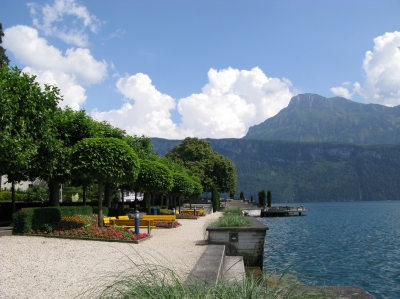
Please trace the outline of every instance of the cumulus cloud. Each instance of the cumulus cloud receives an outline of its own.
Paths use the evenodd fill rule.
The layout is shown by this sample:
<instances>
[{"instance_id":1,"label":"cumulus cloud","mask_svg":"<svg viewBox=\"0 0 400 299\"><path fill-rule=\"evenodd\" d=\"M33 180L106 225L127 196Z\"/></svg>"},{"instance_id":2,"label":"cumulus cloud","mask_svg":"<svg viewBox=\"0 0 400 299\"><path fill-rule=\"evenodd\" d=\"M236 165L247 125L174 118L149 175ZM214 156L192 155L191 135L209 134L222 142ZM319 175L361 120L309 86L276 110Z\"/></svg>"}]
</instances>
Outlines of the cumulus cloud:
<instances>
[{"instance_id":1,"label":"cumulus cloud","mask_svg":"<svg viewBox=\"0 0 400 299\"><path fill-rule=\"evenodd\" d=\"M364 58L362 67L365 73L365 81L362 83L357 82L353 84L353 93L351 93L348 89L341 87L334 87L330 90L335 94L345 96L347 94L352 95L355 92L362 96L366 102L380 104L388 106L395 106L400 104L400 46L400 32L394 31L396 32L388 32L381 36L376 37L374 40L374 47L373 51L367 51Z\"/></svg>"},{"instance_id":2,"label":"cumulus cloud","mask_svg":"<svg viewBox=\"0 0 400 299\"><path fill-rule=\"evenodd\" d=\"M79 109L79 106L86 100L85 90L80 84L91 84L101 82L107 74L107 63L103 61L96 61L88 49L78 48L75 49L71 48L66 50L65 54L49 44L44 38L39 37L37 30L28 26L18 25L7 29L6 28L3 43L7 50L11 51L18 61L25 65L24 71L37 75L37 81L41 83L54 84L60 88L64 99L60 106L63 107L68 104L72 109Z\"/></svg>"},{"instance_id":3,"label":"cumulus cloud","mask_svg":"<svg viewBox=\"0 0 400 299\"><path fill-rule=\"evenodd\" d=\"M367 51L363 63L363 68L366 75L366 79L363 85L356 89L367 101L392 106L400 104L400 48L400 32L394 31L396 32L387 33L374 39L374 47L373 51Z\"/></svg>"},{"instance_id":4,"label":"cumulus cloud","mask_svg":"<svg viewBox=\"0 0 400 299\"><path fill-rule=\"evenodd\" d=\"M130 76L128 75L118 80L117 85L118 90L128 101L119 109L106 112L100 112L94 109L91 114L94 118L101 121L105 120L116 126L126 130L128 134L144 135L153 137L176 138L180 138L179 130L171 118L170 110L175 109L176 104L173 98L156 90L150 78L145 74L140 73Z\"/></svg>"},{"instance_id":5,"label":"cumulus cloud","mask_svg":"<svg viewBox=\"0 0 400 299\"><path fill-rule=\"evenodd\" d=\"M342 97L346 98L347 99L351 99L351 98L353 94L347 88L340 86L342 87L333 87L329 90L332 92L336 95Z\"/></svg>"},{"instance_id":6,"label":"cumulus cloud","mask_svg":"<svg viewBox=\"0 0 400 299\"><path fill-rule=\"evenodd\" d=\"M181 129L196 129L196 136L202 137L221 138L239 138L244 136L250 126L257 124L278 113L282 108L286 107L293 95L290 90L291 83L288 79L268 78L260 68L256 67L251 70L239 70L231 68L218 71L214 69L210 69L208 73L209 83L203 87L202 92L179 100L178 110L182 117Z\"/></svg>"},{"instance_id":7,"label":"cumulus cloud","mask_svg":"<svg viewBox=\"0 0 400 299\"><path fill-rule=\"evenodd\" d=\"M129 100L120 109L107 112L92 111L92 116L99 120L105 120L116 126L123 128L130 134L145 135L153 137L174 138L184 138L188 136L194 136L204 138L239 138L244 136L250 126L257 124L274 115L287 105L293 95L290 90L291 83L288 79L269 78L257 67L249 71L230 68L218 71L211 68L208 73L209 82L203 88L201 94L194 94L176 101L171 97L158 91L152 84L150 78L144 74L138 74L122 78L117 82L117 89ZM176 109L181 115L182 122L179 126L172 122L170 111Z\"/></svg>"},{"instance_id":8,"label":"cumulus cloud","mask_svg":"<svg viewBox=\"0 0 400 299\"><path fill-rule=\"evenodd\" d=\"M31 17L32 17L34 26L43 31L46 36L54 36L59 38L68 44L72 44L81 47L87 46L88 42L88 35L84 32L88 29L96 34L101 24L97 18L89 13L86 7L79 4L74 0L55 0L52 5L47 4L43 6L33 3L29 3ZM73 18L73 22L65 26L64 17ZM61 26L61 21L64 24Z\"/></svg>"}]
</instances>

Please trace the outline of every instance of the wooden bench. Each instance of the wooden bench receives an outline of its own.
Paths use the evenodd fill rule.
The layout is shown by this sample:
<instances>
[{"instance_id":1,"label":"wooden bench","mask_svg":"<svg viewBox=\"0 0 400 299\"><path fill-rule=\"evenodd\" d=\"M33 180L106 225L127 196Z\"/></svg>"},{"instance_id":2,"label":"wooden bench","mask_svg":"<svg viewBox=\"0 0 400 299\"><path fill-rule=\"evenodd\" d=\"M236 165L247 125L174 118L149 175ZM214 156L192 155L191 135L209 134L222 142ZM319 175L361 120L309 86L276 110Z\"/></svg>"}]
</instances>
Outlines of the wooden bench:
<instances>
[{"instance_id":1,"label":"wooden bench","mask_svg":"<svg viewBox=\"0 0 400 299\"><path fill-rule=\"evenodd\" d=\"M158 221L169 222L176 221L176 215L143 215L143 220L151 220Z\"/></svg>"},{"instance_id":2,"label":"wooden bench","mask_svg":"<svg viewBox=\"0 0 400 299\"><path fill-rule=\"evenodd\" d=\"M183 210L179 211L181 212L181 214L187 213L188 214L192 214L193 216L194 212L194 209L189 209L187 210ZM196 215L203 214L201 215L205 215L205 210L203 209L196 209Z\"/></svg>"},{"instance_id":3,"label":"wooden bench","mask_svg":"<svg viewBox=\"0 0 400 299\"><path fill-rule=\"evenodd\" d=\"M115 218L107 220L109 224L107 226L117 227L121 227L129 229L135 228L135 219L115 219L116 218L114 217L109 217L111 218ZM140 219L139 222L139 228L147 228L148 232L148 234L150 234L150 230L156 228L155 224L154 226L154 221L148 220L144 220Z\"/></svg>"}]
</instances>

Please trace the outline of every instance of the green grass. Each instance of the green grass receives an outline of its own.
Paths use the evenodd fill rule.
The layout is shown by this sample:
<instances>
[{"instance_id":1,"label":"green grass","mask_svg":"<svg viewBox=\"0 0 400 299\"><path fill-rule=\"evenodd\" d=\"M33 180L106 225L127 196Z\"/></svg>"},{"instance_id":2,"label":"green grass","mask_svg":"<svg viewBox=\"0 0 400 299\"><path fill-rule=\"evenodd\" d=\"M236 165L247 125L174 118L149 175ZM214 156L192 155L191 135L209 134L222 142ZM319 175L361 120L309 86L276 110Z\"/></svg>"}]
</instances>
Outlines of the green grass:
<instances>
[{"instance_id":1,"label":"green grass","mask_svg":"<svg viewBox=\"0 0 400 299\"><path fill-rule=\"evenodd\" d=\"M242 210L240 207L230 206L232 207L228 207L223 210L223 212L225 215L228 214L241 214Z\"/></svg>"},{"instance_id":2,"label":"green grass","mask_svg":"<svg viewBox=\"0 0 400 299\"><path fill-rule=\"evenodd\" d=\"M126 273L120 275L113 281L102 287L97 285L96 291L87 293L87 298L108 299L131 299L135 298L148 299L241 299L245 298L250 299L331 299L324 295L311 295L303 293L299 287L303 286L296 280L294 282L292 277L280 276L278 280L271 283L266 279L266 275L260 276L247 275L245 279L228 283L224 282L218 282L217 284L205 285L195 279L182 282L175 273L174 271L161 266L145 264L140 271L140 275L133 275Z\"/></svg>"},{"instance_id":3,"label":"green grass","mask_svg":"<svg viewBox=\"0 0 400 299\"><path fill-rule=\"evenodd\" d=\"M249 227L253 225L254 223L250 217L246 217L238 215L226 215L222 217L221 217L217 220L216 221L211 223L210 226L213 227Z\"/></svg>"}]
</instances>

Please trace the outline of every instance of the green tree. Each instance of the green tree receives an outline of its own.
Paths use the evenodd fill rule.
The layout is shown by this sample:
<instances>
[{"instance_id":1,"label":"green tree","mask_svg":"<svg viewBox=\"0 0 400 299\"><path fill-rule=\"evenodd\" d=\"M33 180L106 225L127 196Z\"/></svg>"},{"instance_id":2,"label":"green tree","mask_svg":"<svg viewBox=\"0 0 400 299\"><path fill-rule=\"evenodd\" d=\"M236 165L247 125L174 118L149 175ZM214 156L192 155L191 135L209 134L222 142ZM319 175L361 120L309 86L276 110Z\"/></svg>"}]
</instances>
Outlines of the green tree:
<instances>
[{"instance_id":1,"label":"green tree","mask_svg":"<svg viewBox=\"0 0 400 299\"><path fill-rule=\"evenodd\" d=\"M26 179L33 168L33 160L38 156L41 143L49 143L52 138L52 132L53 116L57 109L57 105L61 98L58 88L53 86L45 85L43 90L35 80L35 76L24 73L16 67L10 68L5 65L0 68L0 149L0 174L7 174L9 181L13 184L17 181ZM13 211L15 211L15 201L13 198Z\"/></svg>"},{"instance_id":2,"label":"green tree","mask_svg":"<svg viewBox=\"0 0 400 299\"><path fill-rule=\"evenodd\" d=\"M98 180L98 223L99 227L103 227L102 199L103 183L128 183L136 180L140 167L140 163L135 152L131 149L127 143L116 138L88 138L80 141L73 147L73 151L71 157L73 174L84 179Z\"/></svg>"},{"instance_id":3,"label":"green tree","mask_svg":"<svg viewBox=\"0 0 400 299\"><path fill-rule=\"evenodd\" d=\"M266 194L265 190L261 190L258 194L259 205L262 207L265 207L266 203Z\"/></svg>"},{"instance_id":4,"label":"green tree","mask_svg":"<svg viewBox=\"0 0 400 299\"><path fill-rule=\"evenodd\" d=\"M254 198L253 200L253 195L251 195L250 200L250 202L253 202Z\"/></svg>"},{"instance_id":5,"label":"green tree","mask_svg":"<svg viewBox=\"0 0 400 299\"><path fill-rule=\"evenodd\" d=\"M272 194L270 190L268 190L267 193L267 206L270 207L272 206Z\"/></svg>"},{"instance_id":6,"label":"green tree","mask_svg":"<svg viewBox=\"0 0 400 299\"><path fill-rule=\"evenodd\" d=\"M215 212L219 211L220 205L220 195L217 189L214 185L211 186L212 200L213 208L213 212Z\"/></svg>"},{"instance_id":7,"label":"green tree","mask_svg":"<svg viewBox=\"0 0 400 299\"><path fill-rule=\"evenodd\" d=\"M218 191L222 192L233 191L236 187L236 171L232 162L217 153L212 151L210 142L196 138L187 137L178 146L174 146L165 156L174 162L179 164L190 170L198 176L205 191L210 190L211 185L215 185Z\"/></svg>"},{"instance_id":8,"label":"green tree","mask_svg":"<svg viewBox=\"0 0 400 299\"><path fill-rule=\"evenodd\" d=\"M240 194L240 200L244 200L245 199L243 191L241 191Z\"/></svg>"},{"instance_id":9,"label":"green tree","mask_svg":"<svg viewBox=\"0 0 400 299\"><path fill-rule=\"evenodd\" d=\"M8 65L10 61L8 57L6 56L5 52L6 50L1 46L2 42L2 38L4 35L2 27L2 25L0 22L0 67L2 67L4 65Z\"/></svg>"},{"instance_id":10,"label":"green tree","mask_svg":"<svg viewBox=\"0 0 400 299\"><path fill-rule=\"evenodd\" d=\"M136 183L141 190L145 192L146 202L148 208L148 212L150 215L150 200L149 196L151 195L152 198L154 198L154 194L161 194L169 193L173 185L173 177L171 172L168 167L161 163L156 161L148 160L142 160L140 169Z\"/></svg>"}]
</instances>

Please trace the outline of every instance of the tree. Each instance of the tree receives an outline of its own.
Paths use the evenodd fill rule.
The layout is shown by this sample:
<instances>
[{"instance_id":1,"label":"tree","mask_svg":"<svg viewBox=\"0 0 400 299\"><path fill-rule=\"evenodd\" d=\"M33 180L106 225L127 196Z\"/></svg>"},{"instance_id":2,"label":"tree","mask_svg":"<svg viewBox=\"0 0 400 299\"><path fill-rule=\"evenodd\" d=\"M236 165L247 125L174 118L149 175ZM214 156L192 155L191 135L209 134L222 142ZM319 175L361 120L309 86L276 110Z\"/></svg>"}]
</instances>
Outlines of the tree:
<instances>
[{"instance_id":1,"label":"tree","mask_svg":"<svg viewBox=\"0 0 400 299\"><path fill-rule=\"evenodd\" d=\"M58 87L45 85L43 90L35 80L35 76L24 73L16 67L10 68L7 65L0 67L0 164L0 174L8 174L8 180L12 183L21 180L25 180L29 176L34 164L34 158L38 156L40 145L42 143L49 143L52 138L53 115L57 112L57 105L61 98ZM15 211L15 201L13 198L13 211Z\"/></svg>"},{"instance_id":2,"label":"tree","mask_svg":"<svg viewBox=\"0 0 400 299\"><path fill-rule=\"evenodd\" d=\"M216 187L218 191L223 192L233 191L236 187L236 171L232 162L217 153L212 151L210 142L196 138L186 137L179 146L174 146L165 156L174 162L179 164L190 170L198 176L205 191L209 190L212 185Z\"/></svg>"},{"instance_id":3,"label":"tree","mask_svg":"<svg viewBox=\"0 0 400 299\"><path fill-rule=\"evenodd\" d=\"M217 212L219 210L220 206L220 195L217 189L214 185L211 186L212 200L213 208L213 212Z\"/></svg>"},{"instance_id":4,"label":"tree","mask_svg":"<svg viewBox=\"0 0 400 299\"><path fill-rule=\"evenodd\" d=\"M250 202L253 202L254 198L253 200L253 195L251 195L250 200Z\"/></svg>"},{"instance_id":5,"label":"tree","mask_svg":"<svg viewBox=\"0 0 400 299\"><path fill-rule=\"evenodd\" d=\"M171 172L168 167L159 162L155 161L147 160L142 160L140 169L136 183L139 187L139 188L145 192L146 201L148 208L148 212L150 215L150 200L149 195L151 194L153 196L158 193L162 193L164 194L169 192L173 186L173 177Z\"/></svg>"},{"instance_id":6,"label":"tree","mask_svg":"<svg viewBox=\"0 0 400 299\"><path fill-rule=\"evenodd\" d=\"M240 194L240 200L244 200L245 199L243 191L241 191Z\"/></svg>"},{"instance_id":7,"label":"tree","mask_svg":"<svg viewBox=\"0 0 400 299\"><path fill-rule=\"evenodd\" d=\"M85 179L98 180L98 226L103 228L102 197L103 183L128 183L137 179L140 165L136 153L131 149L127 143L116 138L88 138L80 141L74 146L71 157L72 165L72 170L75 176Z\"/></svg>"},{"instance_id":8,"label":"tree","mask_svg":"<svg viewBox=\"0 0 400 299\"><path fill-rule=\"evenodd\" d=\"M0 22L0 67L2 67L4 65L8 65L10 61L8 57L6 56L5 52L6 50L1 46L2 42L2 38L4 35L2 28L2 24Z\"/></svg>"},{"instance_id":9,"label":"tree","mask_svg":"<svg viewBox=\"0 0 400 299\"><path fill-rule=\"evenodd\" d=\"M270 208L272 205L272 194L270 190L268 190L267 193L267 206Z\"/></svg>"},{"instance_id":10,"label":"tree","mask_svg":"<svg viewBox=\"0 0 400 299\"><path fill-rule=\"evenodd\" d=\"M265 207L266 203L266 195L265 190L261 190L258 194L259 205L262 207Z\"/></svg>"}]
</instances>

